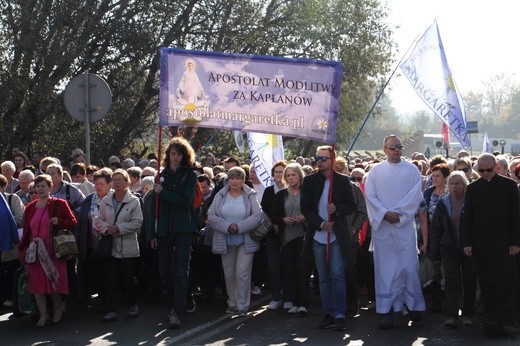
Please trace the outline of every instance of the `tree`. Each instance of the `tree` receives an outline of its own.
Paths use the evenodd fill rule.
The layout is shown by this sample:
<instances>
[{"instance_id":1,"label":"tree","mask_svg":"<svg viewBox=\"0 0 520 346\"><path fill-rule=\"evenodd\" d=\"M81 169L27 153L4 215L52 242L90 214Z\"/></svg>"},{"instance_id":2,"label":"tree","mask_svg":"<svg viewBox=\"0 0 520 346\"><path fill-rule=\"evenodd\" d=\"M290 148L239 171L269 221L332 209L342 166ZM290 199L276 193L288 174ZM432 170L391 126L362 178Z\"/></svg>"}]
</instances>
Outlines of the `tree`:
<instances>
[{"instance_id":1,"label":"tree","mask_svg":"<svg viewBox=\"0 0 520 346\"><path fill-rule=\"evenodd\" d=\"M157 129L159 48L172 46L192 49L339 60L343 62L344 72L338 139L340 145L347 143L353 130L349 125L367 112L374 91L387 71L392 55L391 30L385 22L387 9L376 0L310 0L306 1L292 0L189 0L168 2L149 0L88 0L82 2L51 0L38 0L19 2L0 0L0 49L0 130L4 135L0 140L0 153L6 154L14 143L19 143L29 151L39 150L66 159L71 149L83 146L84 125L74 121L66 114L62 100L62 89L72 77L87 70L106 78L113 94L113 105L107 117L92 126L92 157L105 162L108 156L143 147L142 138L149 137ZM194 146L201 147L213 132L208 129L200 129L194 140ZM307 141L294 141L300 146L309 146Z\"/></svg>"}]
</instances>

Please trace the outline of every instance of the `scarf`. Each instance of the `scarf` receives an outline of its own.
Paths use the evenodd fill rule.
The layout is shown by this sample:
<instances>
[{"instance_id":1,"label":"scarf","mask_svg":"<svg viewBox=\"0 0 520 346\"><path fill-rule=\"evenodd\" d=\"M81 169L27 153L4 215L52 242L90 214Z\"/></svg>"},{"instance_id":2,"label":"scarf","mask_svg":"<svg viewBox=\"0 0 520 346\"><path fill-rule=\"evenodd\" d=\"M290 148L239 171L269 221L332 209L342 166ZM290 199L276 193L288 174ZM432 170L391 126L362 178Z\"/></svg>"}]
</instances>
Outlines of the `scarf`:
<instances>
[{"instance_id":1,"label":"scarf","mask_svg":"<svg viewBox=\"0 0 520 346\"><path fill-rule=\"evenodd\" d=\"M47 277L51 282L53 289L56 290L59 286L59 274L57 269L49 255L46 247L41 237L37 237L32 240L36 244L37 253L37 257Z\"/></svg>"}]
</instances>

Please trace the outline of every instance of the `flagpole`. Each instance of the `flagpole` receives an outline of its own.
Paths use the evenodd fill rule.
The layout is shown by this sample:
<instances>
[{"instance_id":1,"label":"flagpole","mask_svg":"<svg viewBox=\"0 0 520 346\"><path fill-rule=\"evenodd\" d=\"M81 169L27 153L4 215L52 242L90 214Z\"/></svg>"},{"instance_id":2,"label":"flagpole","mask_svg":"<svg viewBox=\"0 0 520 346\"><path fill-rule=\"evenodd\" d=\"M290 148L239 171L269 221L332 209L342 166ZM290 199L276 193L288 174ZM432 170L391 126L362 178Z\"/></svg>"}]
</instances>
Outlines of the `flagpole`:
<instances>
[{"instance_id":1,"label":"flagpole","mask_svg":"<svg viewBox=\"0 0 520 346\"><path fill-rule=\"evenodd\" d=\"M216 129L208 140L200 150L195 159L195 161L198 161L201 155L203 154L206 147L211 144L211 143L214 139L216 136L218 132L218 129Z\"/></svg>"},{"instance_id":2,"label":"flagpole","mask_svg":"<svg viewBox=\"0 0 520 346\"><path fill-rule=\"evenodd\" d=\"M383 87L380 91L375 101L371 107L363 122L358 131L347 153L346 157L348 158L357 140L369 118L378 103L386 88L390 82L398 68L399 68L404 59L408 54L408 53L415 43L421 34L419 34L409 47L405 53L395 67L386 82Z\"/></svg>"}]
</instances>

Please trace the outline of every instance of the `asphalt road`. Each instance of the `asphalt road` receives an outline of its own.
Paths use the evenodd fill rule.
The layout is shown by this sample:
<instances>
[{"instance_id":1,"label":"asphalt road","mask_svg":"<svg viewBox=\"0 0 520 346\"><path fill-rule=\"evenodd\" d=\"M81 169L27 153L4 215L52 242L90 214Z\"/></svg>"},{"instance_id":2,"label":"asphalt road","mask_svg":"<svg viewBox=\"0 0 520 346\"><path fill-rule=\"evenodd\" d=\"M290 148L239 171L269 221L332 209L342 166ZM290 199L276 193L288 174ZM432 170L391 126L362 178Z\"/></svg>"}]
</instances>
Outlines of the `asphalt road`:
<instances>
[{"instance_id":1,"label":"asphalt road","mask_svg":"<svg viewBox=\"0 0 520 346\"><path fill-rule=\"evenodd\" d=\"M126 316L126 307L120 306L118 319L110 323L100 323L102 313L96 311L95 307L84 303L73 302L69 305L62 321L55 325L50 324L42 328L35 327L35 321L28 316L17 318L4 308L0 312L0 345L217 345L414 345L520 345L520 335L509 335L494 339L485 338L482 328L483 323L481 314L476 316L474 326L448 330L443 326L444 314L424 313L422 322L418 325L410 326L407 318L396 315L395 328L387 331L378 330L377 326L379 319L374 310L362 308L359 316L347 320L347 330L343 332L331 330L319 330L315 327L321 319L321 308L319 296L312 295L309 315L305 318L288 314L282 310L272 311L265 310L270 299L267 290L262 295L254 297L250 314L244 318L230 316L225 314L225 301L223 296L219 296L211 303L198 301L197 311L191 314L184 315L182 328L170 330L164 319L169 309L166 297L162 296L157 303L149 304L141 303L139 317L131 319ZM362 306L366 305L366 301L362 298Z\"/></svg>"}]
</instances>

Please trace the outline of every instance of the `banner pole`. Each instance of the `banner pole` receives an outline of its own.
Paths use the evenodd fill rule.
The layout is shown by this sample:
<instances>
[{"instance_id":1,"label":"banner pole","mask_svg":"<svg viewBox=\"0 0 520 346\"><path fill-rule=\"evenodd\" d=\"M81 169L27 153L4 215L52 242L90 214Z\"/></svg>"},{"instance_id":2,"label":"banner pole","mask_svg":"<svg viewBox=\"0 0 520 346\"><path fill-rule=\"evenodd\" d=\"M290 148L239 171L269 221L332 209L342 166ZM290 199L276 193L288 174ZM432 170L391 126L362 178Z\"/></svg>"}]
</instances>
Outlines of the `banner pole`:
<instances>
[{"instance_id":1,"label":"banner pole","mask_svg":"<svg viewBox=\"0 0 520 346\"><path fill-rule=\"evenodd\" d=\"M334 175L335 150L335 144L332 144L331 163L330 171L329 176L330 184L328 194L328 204L332 204L333 179ZM327 234L326 256L326 263L329 264L330 262L330 231L328 231ZM328 214L328 221L331 222L332 218L331 214Z\"/></svg>"},{"instance_id":2,"label":"banner pole","mask_svg":"<svg viewBox=\"0 0 520 346\"><path fill-rule=\"evenodd\" d=\"M158 156L156 184L160 184L161 163L161 159L162 137L162 127L163 126L159 125L158 142ZM158 231L157 228L158 223L159 207L159 195L157 192L155 195L155 216L154 214L155 220L155 235L157 236Z\"/></svg>"}]
</instances>

